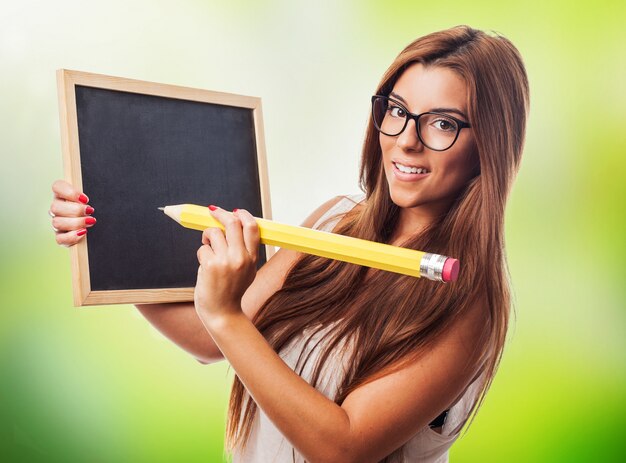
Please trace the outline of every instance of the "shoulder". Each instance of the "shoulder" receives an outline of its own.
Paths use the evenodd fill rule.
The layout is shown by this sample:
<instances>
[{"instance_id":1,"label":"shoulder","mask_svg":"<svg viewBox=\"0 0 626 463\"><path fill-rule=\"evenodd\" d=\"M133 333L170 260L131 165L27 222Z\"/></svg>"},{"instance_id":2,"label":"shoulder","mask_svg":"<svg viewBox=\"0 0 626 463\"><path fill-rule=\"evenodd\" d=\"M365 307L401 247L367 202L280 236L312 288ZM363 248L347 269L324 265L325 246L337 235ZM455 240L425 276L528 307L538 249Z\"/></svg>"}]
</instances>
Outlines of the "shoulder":
<instances>
[{"instance_id":1,"label":"shoulder","mask_svg":"<svg viewBox=\"0 0 626 463\"><path fill-rule=\"evenodd\" d=\"M338 195L328 200L315 209L309 216L305 218L301 225L308 228L313 228L315 224L319 222L325 215L328 215L341 206L345 205L346 210L362 201L364 196L363 194L355 194L353 195Z\"/></svg>"}]
</instances>

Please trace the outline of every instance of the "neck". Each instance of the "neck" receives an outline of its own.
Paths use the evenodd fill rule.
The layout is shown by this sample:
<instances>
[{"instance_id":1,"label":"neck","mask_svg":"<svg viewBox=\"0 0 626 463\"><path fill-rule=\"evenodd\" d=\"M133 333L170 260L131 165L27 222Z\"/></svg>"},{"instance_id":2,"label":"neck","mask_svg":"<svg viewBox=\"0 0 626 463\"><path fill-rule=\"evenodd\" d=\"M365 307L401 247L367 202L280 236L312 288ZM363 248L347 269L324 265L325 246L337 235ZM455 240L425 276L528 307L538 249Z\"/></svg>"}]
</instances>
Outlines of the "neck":
<instances>
[{"instance_id":1,"label":"neck","mask_svg":"<svg viewBox=\"0 0 626 463\"><path fill-rule=\"evenodd\" d=\"M401 243L413 236L422 232L443 214L445 214L448 205L440 205L434 208L432 204L430 208L420 206L409 208L400 208L399 217L390 240L391 244Z\"/></svg>"}]
</instances>

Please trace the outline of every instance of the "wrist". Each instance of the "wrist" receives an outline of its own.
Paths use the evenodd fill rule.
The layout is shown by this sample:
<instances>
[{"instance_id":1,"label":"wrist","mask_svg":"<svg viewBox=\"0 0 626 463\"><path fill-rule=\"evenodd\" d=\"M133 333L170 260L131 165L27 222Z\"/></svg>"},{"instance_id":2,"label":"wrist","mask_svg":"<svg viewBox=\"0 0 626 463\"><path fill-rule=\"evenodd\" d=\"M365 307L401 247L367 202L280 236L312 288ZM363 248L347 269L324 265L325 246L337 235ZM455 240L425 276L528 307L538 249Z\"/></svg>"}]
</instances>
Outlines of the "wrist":
<instances>
[{"instance_id":1,"label":"wrist","mask_svg":"<svg viewBox=\"0 0 626 463\"><path fill-rule=\"evenodd\" d=\"M229 310L225 310L219 313L199 314L201 320L207 330L211 333L218 333L223 332L231 328L236 321L246 317L240 306Z\"/></svg>"}]
</instances>

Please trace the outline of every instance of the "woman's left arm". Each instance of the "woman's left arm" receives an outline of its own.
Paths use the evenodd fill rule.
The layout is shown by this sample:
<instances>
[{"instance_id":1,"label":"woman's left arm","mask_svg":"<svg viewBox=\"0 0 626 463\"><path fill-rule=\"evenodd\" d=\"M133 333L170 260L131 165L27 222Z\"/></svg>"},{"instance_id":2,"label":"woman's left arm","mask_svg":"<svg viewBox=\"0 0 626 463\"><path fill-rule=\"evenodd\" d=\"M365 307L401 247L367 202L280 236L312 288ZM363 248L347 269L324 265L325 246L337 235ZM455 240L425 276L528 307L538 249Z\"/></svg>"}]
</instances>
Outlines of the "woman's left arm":
<instances>
[{"instance_id":1,"label":"woman's left arm","mask_svg":"<svg viewBox=\"0 0 626 463\"><path fill-rule=\"evenodd\" d=\"M198 251L199 268L194 300L199 317L253 399L280 431L309 462L354 462L378 461L395 450L431 421L461 393L475 373L470 357L477 351L475 343L480 310L473 310L474 317L466 317L452 329L426 354L417 362L359 387L349 394L340 407L296 374L278 355L241 309L241 297L254 278L259 235L255 220L247 211L240 210L233 214L218 208L211 213L225 226L225 230L207 229L203 235L203 245Z\"/></svg>"}]
</instances>

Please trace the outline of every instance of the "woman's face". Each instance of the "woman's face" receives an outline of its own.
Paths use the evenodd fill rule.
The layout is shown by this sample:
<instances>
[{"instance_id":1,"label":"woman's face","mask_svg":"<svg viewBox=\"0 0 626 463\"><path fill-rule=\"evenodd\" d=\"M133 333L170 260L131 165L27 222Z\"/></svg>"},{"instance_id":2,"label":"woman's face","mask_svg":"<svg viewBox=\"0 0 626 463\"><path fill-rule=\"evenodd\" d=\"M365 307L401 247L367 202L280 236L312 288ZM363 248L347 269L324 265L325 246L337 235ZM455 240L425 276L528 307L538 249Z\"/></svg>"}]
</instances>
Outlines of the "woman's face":
<instances>
[{"instance_id":1,"label":"woman's face","mask_svg":"<svg viewBox=\"0 0 626 463\"><path fill-rule=\"evenodd\" d=\"M382 151L384 168L392 201L401 208L408 208L422 216L431 218L445 212L460 191L477 172L478 161L472 129L467 127L461 130L455 143L446 151L434 151L423 145L418 137L414 120L410 120L403 132L396 136L388 136L380 132L379 139ZM415 63L406 69L398 80L389 96L402 103L410 113L419 114L429 111L442 112L468 123L467 115L467 90L464 80L452 70L441 67L425 67L420 63ZM406 173L401 171L411 167L427 169L427 173ZM456 109L461 113L442 111L436 108Z\"/></svg>"}]
</instances>

